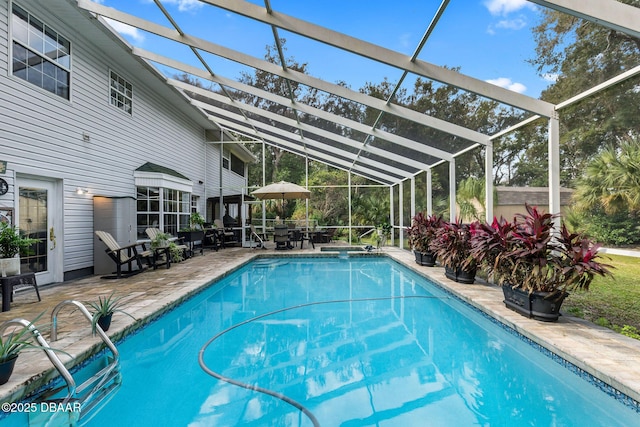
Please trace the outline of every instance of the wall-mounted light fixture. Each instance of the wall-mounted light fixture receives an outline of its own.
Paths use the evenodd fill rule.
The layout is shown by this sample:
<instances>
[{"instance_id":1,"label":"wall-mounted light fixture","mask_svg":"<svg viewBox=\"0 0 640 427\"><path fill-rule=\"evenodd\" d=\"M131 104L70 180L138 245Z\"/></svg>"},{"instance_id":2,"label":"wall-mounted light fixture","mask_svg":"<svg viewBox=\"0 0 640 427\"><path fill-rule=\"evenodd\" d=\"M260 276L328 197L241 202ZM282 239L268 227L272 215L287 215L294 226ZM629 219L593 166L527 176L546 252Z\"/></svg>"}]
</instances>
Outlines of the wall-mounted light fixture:
<instances>
[{"instance_id":1,"label":"wall-mounted light fixture","mask_svg":"<svg viewBox=\"0 0 640 427\"><path fill-rule=\"evenodd\" d=\"M76 192L79 195L87 194L89 192L88 188L85 188L77 187Z\"/></svg>"}]
</instances>

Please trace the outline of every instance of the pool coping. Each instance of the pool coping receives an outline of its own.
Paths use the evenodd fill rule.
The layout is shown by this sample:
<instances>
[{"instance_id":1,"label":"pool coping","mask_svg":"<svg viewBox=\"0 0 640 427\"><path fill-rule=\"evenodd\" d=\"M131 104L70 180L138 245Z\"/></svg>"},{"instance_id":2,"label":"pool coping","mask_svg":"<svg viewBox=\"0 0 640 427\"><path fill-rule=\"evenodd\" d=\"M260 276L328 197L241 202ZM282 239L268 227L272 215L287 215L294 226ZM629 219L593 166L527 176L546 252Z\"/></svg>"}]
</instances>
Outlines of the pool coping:
<instances>
[{"instance_id":1,"label":"pool coping","mask_svg":"<svg viewBox=\"0 0 640 427\"><path fill-rule=\"evenodd\" d=\"M615 389L631 400L630 407L640 403L640 342L586 321L569 316L562 316L558 322L552 323L542 322L526 318L506 308L503 303L502 291L498 286L482 283L468 285L457 283L446 278L442 267L425 267L417 265L411 252L392 248L386 248L382 251L350 253L349 257L387 256L420 275L432 281L445 290L490 318L565 361L614 389L610 394L615 396ZM154 301L134 302L124 308L138 317L137 321L119 315L109 332L112 341L116 342L133 333L160 316L255 259L271 257L282 258L301 257L326 258L338 256L336 251L295 252L259 251L239 251L222 263L224 268L214 271L203 266L187 280L182 281L177 290L170 286L168 294L159 293ZM39 361L17 370L8 383L0 387L0 402L20 401L52 381L58 375L42 352L24 355ZM72 365L76 366L91 358L101 347L101 343L86 332L74 331L53 345L74 355L76 359ZM156 271L143 273L152 276ZM62 358L68 365L70 360Z\"/></svg>"}]
</instances>

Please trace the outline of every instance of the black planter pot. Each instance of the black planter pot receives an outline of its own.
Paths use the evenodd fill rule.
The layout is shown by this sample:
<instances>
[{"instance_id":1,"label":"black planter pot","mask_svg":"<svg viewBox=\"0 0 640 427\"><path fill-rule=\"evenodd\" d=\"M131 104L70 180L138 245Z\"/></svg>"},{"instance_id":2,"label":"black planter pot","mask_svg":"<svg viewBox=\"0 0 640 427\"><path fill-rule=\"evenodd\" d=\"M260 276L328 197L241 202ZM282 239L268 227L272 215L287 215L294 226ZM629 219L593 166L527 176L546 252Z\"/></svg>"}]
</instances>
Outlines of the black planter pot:
<instances>
[{"instance_id":1,"label":"black planter pot","mask_svg":"<svg viewBox=\"0 0 640 427\"><path fill-rule=\"evenodd\" d=\"M551 292L534 292L530 294L526 291L519 289L515 289L508 285L503 285L502 288L505 299L504 302L506 307L521 314L526 317L549 322L557 321L560 314L560 309L564 299L569 295L565 293L549 298Z\"/></svg>"},{"instance_id":2,"label":"black planter pot","mask_svg":"<svg viewBox=\"0 0 640 427\"><path fill-rule=\"evenodd\" d=\"M97 322L100 327L101 327L103 331L107 332L109 328L111 323L113 313L109 313L111 314L101 316L99 317Z\"/></svg>"},{"instance_id":3,"label":"black planter pot","mask_svg":"<svg viewBox=\"0 0 640 427\"><path fill-rule=\"evenodd\" d=\"M18 355L16 355L9 359L4 362L0 363L0 385L7 383L11 376L17 359Z\"/></svg>"},{"instance_id":4,"label":"black planter pot","mask_svg":"<svg viewBox=\"0 0 640 427\"><path fill-rule=\"evenodd\" d=\"M435 266L436 260L437 257L435 253L430 252L422 253L424 252L419 252L414 250L415 260L418 265L431 267Z\"/></svg>"},{"instance_id":5,"label":"black planter pot","mask_svg":"<svg viewBox=\"0 0 640 427\"><path fill-rule=\"evenodd\" d=\"M461 267L451 268L445 265L445 276L450 279L460 283L467 284L473 284L475 280L476 271L475 267L473 270L465 270Z\"/></svg>"}]
</instances>

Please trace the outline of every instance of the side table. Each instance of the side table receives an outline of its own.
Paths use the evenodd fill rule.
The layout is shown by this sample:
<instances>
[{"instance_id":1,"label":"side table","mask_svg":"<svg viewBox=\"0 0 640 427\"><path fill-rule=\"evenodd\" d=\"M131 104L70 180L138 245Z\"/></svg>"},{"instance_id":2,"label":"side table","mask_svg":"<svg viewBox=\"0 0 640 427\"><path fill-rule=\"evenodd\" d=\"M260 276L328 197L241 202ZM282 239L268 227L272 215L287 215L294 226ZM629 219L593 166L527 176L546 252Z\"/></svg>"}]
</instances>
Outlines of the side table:
<instances>
[{"instance_id":1,"label":"side table","mask_svg":"<svg viewBox=\"0 0 640 427\"><path fill-rule=\"evenodd\" d=\"M41 300L36 280L35 273L30 272L17 275L0 278L0 282L2 291L2 311L10 311L10 304L12 300L14 288L29 287L34 287L39 301Z\"/></svg>"}]
</instances>

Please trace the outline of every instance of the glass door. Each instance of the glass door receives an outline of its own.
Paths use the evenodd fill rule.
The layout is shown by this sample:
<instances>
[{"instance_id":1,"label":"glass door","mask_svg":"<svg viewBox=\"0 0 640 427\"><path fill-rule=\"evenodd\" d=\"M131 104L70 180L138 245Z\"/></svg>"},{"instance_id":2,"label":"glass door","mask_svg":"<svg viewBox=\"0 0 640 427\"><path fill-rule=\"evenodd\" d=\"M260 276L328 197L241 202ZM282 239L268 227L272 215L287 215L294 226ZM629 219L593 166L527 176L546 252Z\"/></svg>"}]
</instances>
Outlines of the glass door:
<instances>
[{"instance_id":1,"label":"glass door","mask_svg":"<svg viewBox=\"0 0 640 427\"><path fill-rule=\"evenodd\" d=\"M60 257L60 247L59 243L62 236L58 232L56 224L54 220L57 207L54 198L56 182L23 178L19 180L19 192L18 225L20 232L29 237L37 240L28 251L20 254L22 273L33 272L37 275L39 284L44 284L62 280L59 276L63 273L57 270L60 263L54 261ZM57 217L61 218L61 214Z\"/></svg>"}]
</instances>

